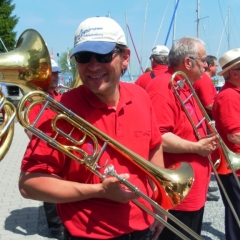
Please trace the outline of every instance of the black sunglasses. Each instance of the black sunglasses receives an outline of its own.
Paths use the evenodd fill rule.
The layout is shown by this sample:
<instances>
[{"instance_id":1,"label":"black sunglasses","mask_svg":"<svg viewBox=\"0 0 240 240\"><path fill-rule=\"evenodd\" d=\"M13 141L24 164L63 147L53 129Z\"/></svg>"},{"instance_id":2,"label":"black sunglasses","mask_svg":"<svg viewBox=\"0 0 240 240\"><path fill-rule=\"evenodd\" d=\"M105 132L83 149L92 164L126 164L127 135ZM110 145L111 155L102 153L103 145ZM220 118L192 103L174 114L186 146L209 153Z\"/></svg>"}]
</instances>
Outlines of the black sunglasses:
<instances>
[{"instance_id":1,"label":"black sunglasses","mask_svg":"<svg viewBox=\"0 0 240 240\"><path fill-rule=\"evenodd\" d=\"M74 54L76 62L83 64L89 63L91 60L92 56L94 56L97 61L101 63L108 63L112 61L113 55L113 54L121 52L120 51L120 49L115 49L109 53L105 54L99 54L91 52L81 52Z\"/></svg>"}]
</instances>

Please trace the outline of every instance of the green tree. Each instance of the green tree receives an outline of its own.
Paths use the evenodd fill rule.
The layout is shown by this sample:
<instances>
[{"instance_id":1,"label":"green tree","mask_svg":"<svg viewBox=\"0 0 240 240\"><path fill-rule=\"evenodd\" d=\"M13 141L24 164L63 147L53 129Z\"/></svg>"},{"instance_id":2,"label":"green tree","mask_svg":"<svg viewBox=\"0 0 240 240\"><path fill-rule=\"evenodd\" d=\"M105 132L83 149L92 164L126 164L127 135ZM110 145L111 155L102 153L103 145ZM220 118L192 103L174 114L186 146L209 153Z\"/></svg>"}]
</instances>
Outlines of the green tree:
<instances>
[{"instance_id":1,"label":"green tree","mask_svg":"<svg viewBox=\"0 0 240 240\"><path fill-rule=\"evenodd\" d=\"M16 42L16 32L13 31L13 30L18 22L19 18L16 17L16 15L12 16L11 17L12 12L15 8L15 4L12 4L12 0L0 0L0 37L2 41L0 45L0 52L4 52L6 51L2 43L3 42L8 51L9 50L13 50L15 46Z\"/></svg>"},{"instance_id":2,"label":"green tree","mask_svg":"<svg viewBox=\"0 0 240 240\"><path fill-rule=\"evenodd\" d=\"M70 66L69 67L68 60L68 55L69 51L65 52L64 52L60 55L59 62L60 63L58 63L62 70L62 73L67 74L71 74L74 78L76 71L76 65L72 59L69 59Z\"/></svg>"}]
</instances>

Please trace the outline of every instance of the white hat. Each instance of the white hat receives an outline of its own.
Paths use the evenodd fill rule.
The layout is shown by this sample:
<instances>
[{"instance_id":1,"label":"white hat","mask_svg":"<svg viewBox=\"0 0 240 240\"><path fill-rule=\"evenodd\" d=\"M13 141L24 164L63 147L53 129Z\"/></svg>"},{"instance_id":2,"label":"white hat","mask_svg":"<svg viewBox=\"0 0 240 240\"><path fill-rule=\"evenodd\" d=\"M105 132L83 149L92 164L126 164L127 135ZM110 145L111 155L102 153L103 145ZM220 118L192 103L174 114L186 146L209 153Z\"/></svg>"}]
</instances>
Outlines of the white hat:
<instances>
[{"instance_id":1,"label":"white hat","mask_svg":"<svg viewBox=\"0 0 240 240\"><path fill-rule=\"evenodd\" d=\"M124 32L123 31L119 24L112 19L107 17L93 17L85 20L79 25L76 31L74 39L74 48L71 54L71 57L78 52L87 51L102 54L106 54L112 51L117 44L123 45L127 45Z\"/></svg>"},{"instance_id":2,"label":"white hat","mask_svg":"<svg viewBox=\"0 0 240 240\"><path fill-rule=\"evenodd\" d=\"M169 54L169 50L166 46L158 45L156 46L152 49L152 54L150 55L164 56L168 56Z\"/></svg>"},{"instance_id":3,"label":"white hat","mask_svg":"<svg viewBox=\"0 0 240 240\"><path fill-rule=\"evenodd\" d=\"M221 71L217 74L220 76L224 74L227 71L232 68L239 63L240 63L240 48L235 48L237 49L233 49L225 53L220 57L219 62L220 66L222 67L222 71Z\"/></svg>"},{"instance_id":4,"label":"white hat","mask_svg":"<svg viewBox=\"0 0 240 240\"><path fill-rule=\"evenodd\" d=\"M56 62L56 60L55 62L52 58L51 60L51 64L52 72L61 72L61 69Z\"/></svg>"}]
</instances>

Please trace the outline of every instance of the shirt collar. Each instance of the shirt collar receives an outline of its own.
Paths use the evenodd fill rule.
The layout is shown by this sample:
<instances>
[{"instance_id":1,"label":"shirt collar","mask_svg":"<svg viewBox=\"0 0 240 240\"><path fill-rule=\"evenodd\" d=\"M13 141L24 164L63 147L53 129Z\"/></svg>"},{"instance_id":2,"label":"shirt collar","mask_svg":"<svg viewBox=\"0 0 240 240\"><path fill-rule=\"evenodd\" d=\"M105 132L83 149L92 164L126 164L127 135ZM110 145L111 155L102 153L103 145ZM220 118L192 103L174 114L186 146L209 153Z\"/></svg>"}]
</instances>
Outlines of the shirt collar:
<instances>
[{"instance_id":1,"label":"shirt collar","mask_svg":"<svg viewBox=\"0 0 240 240\"><path fill-rule=\"evenodd\" d=\"M227 81L226 81L224 85L221 89L220 91L225 90L223 89L231 88L239 92L240 92L240 87L237 86Z\"/></svg>"}]
</instances>

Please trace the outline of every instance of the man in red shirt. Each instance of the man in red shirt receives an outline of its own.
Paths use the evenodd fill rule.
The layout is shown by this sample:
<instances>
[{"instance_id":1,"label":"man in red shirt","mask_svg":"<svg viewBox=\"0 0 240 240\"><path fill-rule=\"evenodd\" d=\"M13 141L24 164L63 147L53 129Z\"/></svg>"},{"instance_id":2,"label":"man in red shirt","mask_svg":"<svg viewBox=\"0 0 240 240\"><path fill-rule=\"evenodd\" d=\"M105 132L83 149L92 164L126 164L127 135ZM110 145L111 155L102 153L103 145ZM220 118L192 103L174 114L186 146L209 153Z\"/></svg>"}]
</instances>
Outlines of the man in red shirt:
<instances>
[{"instance_id":1,"label":"man in red shirt","mask_svg":"<svg viewBox=\"0 0 240 240\"><path fill-rule=\"evenodd\" d=\"M84 84L64 94L61 99L62 104L98 129L144 158L164 168L161 144L161 135L158 130L155 117L149 97L143 89L133 84L120 82L120 78L127 68L130 56L130 50L127 46L123 30L113 19L105 17L95 17L87 19L80 24L75 34L72 56L75 58L79 75ZM43 141L33 137L29 144L22 162L19 186L21 193L24 197L34 199L56 203L59 215L66 229L66 240L105 239L131 239L146 240L151 239L150 225L159 234L159 228L162 224L155 222L153 218L130 201L139 197L128 189L115 177L108 177L103 180L97 175L88 170L86 165L73 160L59 152ZM104 174L105 165L113 164L116 172L136 186L146 195L152 196L152 191L145 173L123 155L108 145L98 161L98 172ZM74 152L79 158L83 158L82 153L92 155L95 148L91 139L88 137L80 146L82 150ZM81 131L74 129L65 122L58 126L64 131L70 133L72 137L79 140L83 137ZM40 128L48 135L54 135L51 126L51 118L41 124ZM58 140L68 145L72 144L60 136ZM139 199L143 205L152 208L145 200ZM103 143L99 138L98 147L102 147Z\"/></svg>"},{"instance_id":2,"label":"man in red shirt","mask_svg":"<svg viewBox=\"0 0 240 240\"><path fill-rule=\"evenodd\" d=\"M162 74L167 71L168 65L168 59L169 49L165 46L157 45L152 49L152 53L150 57L152 71L146 72L139 76L135 83L145 89L150 81L157 76L161 75Z\"/></svg>"},{"instance_id":3,"label":"man in red shirt","mask_svg":"<svg viewBox=\"0 0 240 240\"><path fill-rule=\"evenodd\" d=\"M159 77L154 78L148 85L146 89L152 101L160 131L163 139L164 163L166 167L178 162L189 162L193 168L194 172L194 182L191 191L181 204L169 212L194 231L200 235L201 231L204 208L208 186L210 179L211 168L207 156L213 152L216 148L217 135L199 140L196 135L192 126L178 100L171 86L170 81L173 73L177 71L181 71L185 73L192 83L199 79L202 75L206 62L206 53L204 44L200 39L188 37L185 37L174 43L169 55L169 62L170 66L167 72ZM185 106L192 118L195 124L199 122L203 117L201 112L194 98L190 98L185 104ZM180 238L165 227L158 239L171 240L175 240ZM190 88L186 85L183 87L179 86L177 90L184 102L190 94ZM203 122L198 128L200 136L206 136L206 124ZM178 75L174 80L173 84L177 87L178 80L182 80ZM168 222L182 232L184 231L178 227L170 220Z\"/></svg>"},{"instance_id":4,"label":"man in red shirt","mask_svg":"<svg viewBox=\"0 0 240 240\"><path fill-rule=\"evenodd\" d=\"M218 70L217 58L209 54L206 58L206 63L205 71L202 75L202 77L198 81L194 82L193 86L198 97L206 111L211 120L212 118L212 109L215 98L217 94L217 92L213 82L211 78L215 76L216 76L217 68ZM217 188L211 187L208 188L207 199L209 201L218 201L219 197L212 194L211 192L217 191Z\"/></svg>"},{"instance_id":5,"label":"man in red shirt","mask_svg":"<svg viewBox=\"0 0 240 240\"><path fill-rule=\"evenodd\" d=\"M51 237L56 238L59 240L64 240L64 227L58 215L55 203L43 202L44 209L48 226L50 233ZM55 90L57 88L58 84L59 74L61 71L61 69L56 62L52 59L51 60L51 69L52 73L50 86L49 87L48 94L49 94L57 100L60 100L61 95ZM41 109L41 105L35 105L30 112L29 117L30 123L34 122L34 121L38 115ZM46 111L45 109L46 113L41 117L36 126L38 126L46 120L46 116L51 113L47 108ZM28 136L30 140L31 139L33 135L30 131L26 130L25 131ZM41 64L46 64L47 66L47 63L45 59L41 59Z\"/></svg>"},{"instance_id":6,"label":"man in red shirt","mask_svg":"<svg viewBox=\"0 0 240 240\"><path fill-rule=\"evenodd\" d=\"M240 154L240 121L239 123L240 103L240 48L236 48L238 49L233 49L225 53L220 57L219 62L220 66L222 67L222 71L218 73L219 76L223 76L225 80L225 83L216 97L214 103L212 111L213 117L216 123L217 130L223 141L230 150L235 153ZM240 218L240 194L239 187L236 180L232 173L224 175L219 175L228 196L237 214L238 218ZM226 199L220 187L220 192L222 197L225 208L225 234L226 240L235 240L239 239L240 233L240 229L238 224ZM240 169L236 173L240 181Z\"/></svg>"},{"instance_id":7,"label":"man in red shirt","mask_svg":"<svg viewBox=\"0 0 240 240\"><path fill-rule=\"evenodd\" d=\"M207 65L205 69L205 71L202 75L202 78L201 78L193 84L194 89L210 118L212 119L212 115L211 117L213 103L217 93L216 89L211 78L215 76L218 68L217 60L215 56L208 55L206 58Z\"/></svg>"}]
</instances>

